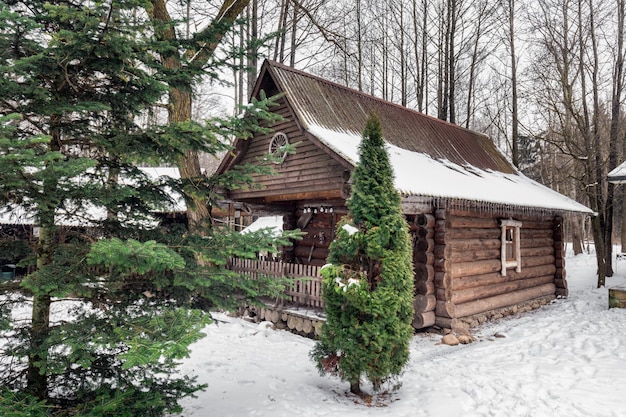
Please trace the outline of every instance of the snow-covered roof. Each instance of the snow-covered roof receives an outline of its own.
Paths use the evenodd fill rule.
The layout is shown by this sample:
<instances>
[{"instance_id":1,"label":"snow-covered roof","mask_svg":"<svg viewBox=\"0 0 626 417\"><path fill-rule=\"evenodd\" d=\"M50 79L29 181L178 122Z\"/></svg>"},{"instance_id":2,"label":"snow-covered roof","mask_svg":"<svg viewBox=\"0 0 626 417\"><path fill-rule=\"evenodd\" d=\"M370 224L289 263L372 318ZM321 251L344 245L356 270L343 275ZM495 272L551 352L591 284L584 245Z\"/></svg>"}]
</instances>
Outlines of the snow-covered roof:
<instances>
[{"instance_id":1,"label":"snow-covered roof","mask_svg":"<svg viewBox=\"0 0 626 417\"><path fill-rule=\"evenodd\" d=\"M56 223L61 226L89 226L106 218L106 210L102 207L96 206L91 204L87 204L78 209L74 210L70 209L63 212L59 209L56 215ZM18 205L8 205L0 208L0 224L28 225L32 225L36 223L36 211L29 211L22 206ZM139 167L150 179L156 180L162 177L177 179L181 178L178 168L174 167ZM167 190L174 204L172 204L154 211L159 212L167 211L170 212L186 212L186 205L183 196L170 190Z\"/></svg>"},{"instance_id":2,"label":"snow-covered roof","mask_svg":"<svg viewBox=\"0 0 626 417\"><path fill-rule=\"evenodd\" d=\"M282 233L283 229L283 217L279 215L274 216L266 216L260 217L240 232L244 234L248 233L255 232L262 229L271 229L273 236L278 236Z\"/></svg>"},{"instance_id":3,"label":"snow-covered roof","mask_svg":"<svg viewBox=\"0 0 626 417\"><path fill-rule=\"evenodd\" d=\"M301 126L324 146L354 166L358 160L358 148L367 117L375 113L380 119L398 190L407 195L471 201L491 205L587 213L593 213L589 208L528 178L515 169L487 136L386 101L271 61L266 61L255 90L275 85L268 93L284 93Z\"/></svg>"},{"instance_id":4,"label":"snow-covered roof","mask_svg":"<svg viewBox=\"0 0 626 417\"><path fill-rule=\"evenodd\" d=\"M436 160L426 154L409 151L387 143L387 149L394 172L394 184L401 194L475 201L481 203L523 207L532 207L575 212L592 213L589 208L519 173L507 173L491 170L484 170L468 165L462 166L446 160ZM309 125L308 131L334 151L353 164L358 163L358 147L362 138L359 133L335 132L319 126Z\"/></svg>"},{"instance_id":5,"label":"snow-covered roof","mask_svg":"<svg viewBox=\"0 0 626 417\"><path fill-rule=\"evenodd\" d=\"M35 218L34 214L27 211L24 207L17 205L11 205L0 208L0 224L28 225L33 224Z\"/></svg>"},{"instance_id":6,"label":"snow-covered roof","mask_svg":"<svg viewBox=\"0 0 626 417\"><path fill-rule=\"evenodd\" d=\"M607 176L607 180L610 182L617 184L622 184L626 183L626 161L625 161L614 169L609 172Z\"/></svg>"},{"instance_id":7,"label":"snow-covered roof","mask_svg":"<svg viewBox=\"0 0 626 417\"><path fill-rule=\"evenodd\" d=\"M140 167L139 169L145 173L150 179L156 180L163 177L177 180L180 179L180 173L178 167ZM170 205L166 208L168 212L186 212L187 209L185 201L183 196L167 188L166 190L172 201L173 205Z\"/></svg>"}]
</instances>

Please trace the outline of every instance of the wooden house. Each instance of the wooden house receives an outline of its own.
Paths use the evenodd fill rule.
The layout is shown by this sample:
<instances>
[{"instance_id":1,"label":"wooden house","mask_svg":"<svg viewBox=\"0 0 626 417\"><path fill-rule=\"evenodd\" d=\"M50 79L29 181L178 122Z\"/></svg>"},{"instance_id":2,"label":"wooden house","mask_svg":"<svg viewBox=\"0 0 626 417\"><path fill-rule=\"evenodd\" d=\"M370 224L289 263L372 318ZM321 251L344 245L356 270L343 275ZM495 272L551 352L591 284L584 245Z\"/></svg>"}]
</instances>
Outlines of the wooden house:
<instances>
[{"instance_id":1,"label":"wooden house","mask_svg":"<svg viewBox=\"0 0 626 417\"><path fill-rule=\"evenodd\" d=\"M238 164L253 162L267 152L281 152L281 146L287 142L296 145L296 153L287 155L282 163L274 165L277 175L255 177L261 188L232 190L226 195L230 200L245 203L257 215L282 215L284 229L302 229L307 235L282 257L286 263L314 266L323 265L339 219L347 213L346 200L349 196L351 173L358 159L358 147L368 114L374 113L380 118L397 188L402 197L402 207L413 237L415 282L416 286L414 327L474 325L492 317L539 305L567 293L564 252L563 213L592 213L588 208L524 176L513 167L486 136L271 61L266 61L262 67L252 96L282 94L277 111L285 120L274 125L271 133L236 141L235 150L222 160L217 172L224 172Z\"/></svg>"}]
</instances>

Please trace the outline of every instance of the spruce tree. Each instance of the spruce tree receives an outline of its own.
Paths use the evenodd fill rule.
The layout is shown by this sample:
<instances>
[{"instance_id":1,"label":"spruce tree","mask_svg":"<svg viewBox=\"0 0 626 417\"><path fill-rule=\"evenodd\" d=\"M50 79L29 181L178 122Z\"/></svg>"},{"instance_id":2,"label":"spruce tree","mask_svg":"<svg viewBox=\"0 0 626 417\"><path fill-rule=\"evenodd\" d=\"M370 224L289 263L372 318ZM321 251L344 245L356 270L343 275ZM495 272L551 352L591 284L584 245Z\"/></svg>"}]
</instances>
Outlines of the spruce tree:
<instances>
[{"instance_id":1,"label":"spruce tree","mask_svg":"<svg viewBox=\"0 0 626 417\"><path fill-rule=\"evenodd\" d=\"M321 373L335 374L350 383L350 390L357 394L361 392L361 381L363 377L370 381L377 392L386 381L395 379L401 374L409 355L408 345L413 332L411 324L413 313L413 276L410 241L407 226L402 214L400 196L393 184L393 173L384 144L380 122L376 116L369 116L359 151L359 159L352 176L352 193L348 203L348 216L338 224L336 240L330 245L329 264L322 271L326 319L320 337L311 354Z\"/></svg>"},{"instance_id":2,"label":"spruce tree","mask_svg":"<svg viewBox=\"0 0 626 417\"><path fill-rule=\"evenodd\" d=\"M137 166L148 164L174 164L186 151L216 153L228 148L217 137L226 133L246 137L259 128L255 117L275 120L269 111L272 100L264 99L254 103L250 112L255 115L205 124L190 122L143 126L137 121L164 100L179 74L164 70L156 56L175 45L152 36L152 23L135 10L150 3L142 0L117 0L113 2L54 2L29 0L0 2L0 210L11 214L30 213L38 234L21 236L29 249L14 252L18 266L30 270L26 276L0 285L0 415L157 416L180 410L179 400L203 388L193 378L176 374L177 361L188 355L188 346L203 336L201 330L210 320L209 308L228 308L279 289L275 281L260 279L253 282L226 269L229 256L249 257L288 242L288 235L277 240L265 231L247 235L214 228L198 236L183 225L159 225L154 213L172 208L171 194L211 193L211 186L244 186L250 178L245 169L227 178L208 177L202 188L170 178L151 179ZM263 166L246 169L268 171Z\"/></svg>"}]
</instances>

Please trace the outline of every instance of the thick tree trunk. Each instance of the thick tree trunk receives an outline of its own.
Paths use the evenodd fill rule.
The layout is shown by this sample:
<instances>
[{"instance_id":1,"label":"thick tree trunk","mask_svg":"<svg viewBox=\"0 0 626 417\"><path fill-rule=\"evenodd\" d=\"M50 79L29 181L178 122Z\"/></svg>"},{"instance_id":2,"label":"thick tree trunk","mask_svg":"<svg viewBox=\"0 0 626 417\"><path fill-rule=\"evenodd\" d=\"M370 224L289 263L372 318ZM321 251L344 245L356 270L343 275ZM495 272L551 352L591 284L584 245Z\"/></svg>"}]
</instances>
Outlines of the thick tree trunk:
<instances>
[{"instance_id":1,"label":"thick tree trunk","mask_svg":"<svg viewBox=\"0 0 626 417\"><path fill-rule=\"evenodd\" d=\"M187 56L194 57L188 66L196 70L201 69L208 61L214 53L222 38L237 17L247 6L250 0L224 0L217 15L209 26L205 29L205 33L211 33L217 25L221 25L219 33L212 37L211 42L196 45L194 49L185 52ZM190 120L192 115L192 82L183 87L170 87L170 100L168 108L168 119L170 123L184 122ZM190 230L199 231L202 226L210 222L210 213L205 196L200 196L195 193L189 193L187 212ZM196 151L188 151L178 161L181 178L191 180L202 177L198 155ZM147 10L151 18L162 23L170 24L172 20L167 10L165 0L153 0L151 9ZM186 71L181 62L181 56L175 52L162 57L163 66L168 70ZM176 40L176 34L172 27L158 30L158 35L160 39L172 41Z\"/></svg>"},{"instance_id":2,"label":"thick tree trunk","mask_svg":"<svg viewBox=\"0 0 626 417\"><path fill-rule=\"evenodd\" d=\"M291 28L290 51L290 61L289 66L293 68L295 67L296 60L297 38L297 31L299 16L298 18L299 12L299 4L296 2L294 2Z\"/></svg>"},{"instance_id":3,"label":"thick tree trunk","mask_svg":"<svg viewBox=\"0 0 626 417\"><path fill-rule=\"evenodd\" d=\"M612 277L614 273L613 268L613 243L612 239L613 231L613 217L614 191L615 185L609 182L607 193L605 221L605 233L604 231L605 239L605 273L607 277Z\"/></svg>"},{"instance_id":4,"label":"thick tree trunk","mask_svg":"<svg viewBox=\"0 0 626 417\"><path fill-rule=\"evenodd\" d=\"M447 94L448 98L448 102L449 122L456 123L456 59L457 61L456 54L455 43L457 20L457 7L456 0L451 0L450 3L451 11L450 15L451 19L451 24L449 38L449 52L448 67L449 65L448 75L449 79L448 84L448 90Z\"/></svg>"},{"instance_id":5,"label":"thick tree trunk","mask_svg":"<svg viewBox=\"0 0 626 417\"><path fill-rule=\"evenodd\" d=\"M192 100L191 91L191 86L188 90L184 90L173 88L170 93L169 112L169 122L172 123L187 121L191 119ZM194 193L191 196L192 204L187 203L187 214L190 230L199 231L205 222L210 221L210 215L206 199ZM199 178L203 175L201 171L197 152L193 151L187 151L184 155L179 158L178 165L182 179L190 179Z\"/></svg>"}]
</instances>

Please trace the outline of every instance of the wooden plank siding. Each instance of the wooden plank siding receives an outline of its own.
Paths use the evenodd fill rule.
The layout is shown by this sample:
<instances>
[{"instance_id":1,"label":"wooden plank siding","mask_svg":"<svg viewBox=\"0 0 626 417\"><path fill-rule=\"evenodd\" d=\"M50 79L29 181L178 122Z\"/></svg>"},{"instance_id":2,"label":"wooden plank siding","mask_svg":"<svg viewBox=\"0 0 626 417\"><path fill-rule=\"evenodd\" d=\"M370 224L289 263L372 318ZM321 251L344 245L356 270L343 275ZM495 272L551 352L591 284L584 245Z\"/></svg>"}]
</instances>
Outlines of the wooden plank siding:
<instances>
[{"instance_id":1,"label":"wooden plank siding","mask_svg":"<svg viewBox=\"0 0 626 417\"><path fill-rule=\"evenodd\" d=\"M556 240L560 235L554 231L560 227L561 218L550 218L512 213L510 217L521 222L521 271L516 273L515 268L507 270L506 277L501 274L500 230L498 218L509 217L477 212L450 209L439 210L435 228L435 282L437 303L436 314L439 322L446 323L451 319L459 319L526 302L535 299L559 294L558 287L566 289L565 279L561 283L557 273L557 260L562 258L562 242Z\"/></svg>"},{"instance_id":2,"label":"wooden plank siding","mask_svg":"<svg viewBox=\"0 0 626 417\"><path fill-rule=\"evenodd\" d=\"M304 215L304 209L309 208L319 211L311 216L310 220L307 224L300 228L305 234L302 240L294 242L294 254L298 263L322 266L327 263L326 259L329 253L329 247L331 242L335 239L336 227L341 218L347 214L347 210L344 200L330 200L322 202L318 200L311 200L299 202L296 209L296 220ZM332 207L332 212L327 211L323 212L320 211L321 203L327 209Z\"/></svg>"},{"instance_id":3,"label":"wooden plank siding","mask_svg":"<svg viewBox=\"0 0 626 417\"><path fill-rule=\"evenodd\" d=\"M347 178L344 167L332 158L304 135L298 124L293 120L291 112L283 98L279 107L272 110L287 119L272 127L273 131L268 134L257 134L251 139L245 154L237 163L239 164L254 163L268 152L270 142L274 134L280 131L287 135L290 143L296 145L296 154L288 155L283 163L272 165L278 175L253 175L255 184L262 187L253 189L235 190L228 195L231 199L241 201L259 199L266 201L272 201L289 199L294 195L312 195L312 193L325 194L340 197Z\"/></svg>"}]
</instances>

